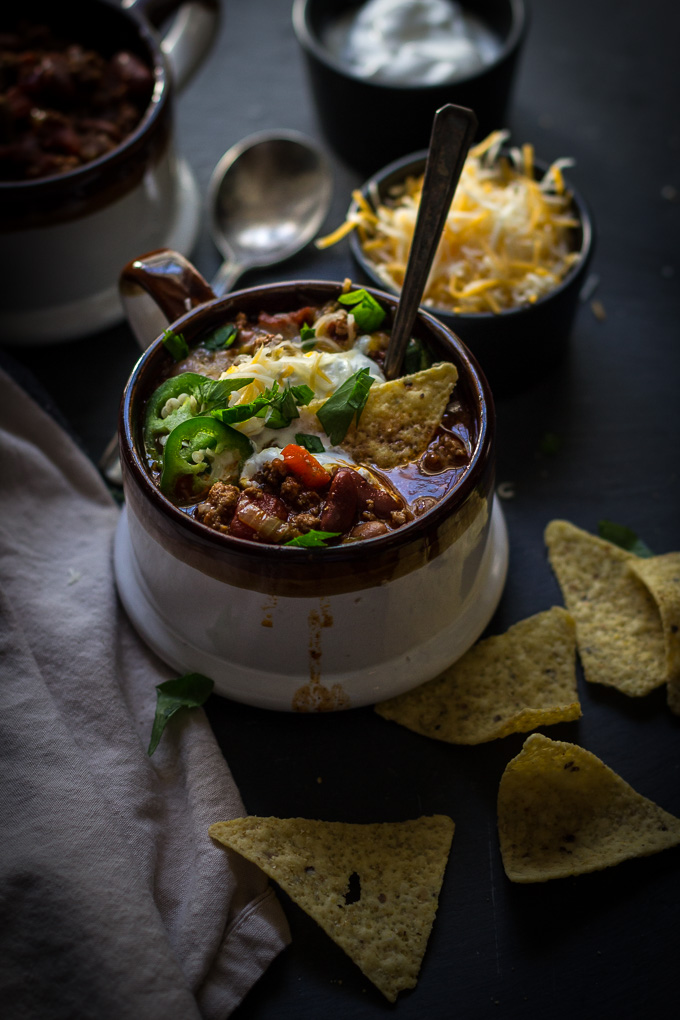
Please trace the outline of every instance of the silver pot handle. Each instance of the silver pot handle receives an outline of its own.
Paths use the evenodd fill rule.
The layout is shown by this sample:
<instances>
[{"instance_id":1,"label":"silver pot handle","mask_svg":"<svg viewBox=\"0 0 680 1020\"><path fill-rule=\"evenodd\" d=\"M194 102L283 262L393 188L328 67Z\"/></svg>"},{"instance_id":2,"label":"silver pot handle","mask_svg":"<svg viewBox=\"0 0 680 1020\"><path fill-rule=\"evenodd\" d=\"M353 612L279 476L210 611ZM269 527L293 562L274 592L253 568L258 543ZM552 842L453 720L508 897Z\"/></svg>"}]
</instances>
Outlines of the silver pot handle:
<instances>
[{"instance_id":1,"label":"silver pot handle","mask_svg":"<svg viewBox=\"0 0 680 1020\"><path fill-rule=\"evenodd\" d=\"M144 16L148 21L157 26L173 12L177 12L161 39L161 47L169 63L174 85L181 90L192 76L205 57L216 36L219 13L219 0L152 0L123 0L122 6L128 10L132 9Z\"/></svg>"}]
</instances>

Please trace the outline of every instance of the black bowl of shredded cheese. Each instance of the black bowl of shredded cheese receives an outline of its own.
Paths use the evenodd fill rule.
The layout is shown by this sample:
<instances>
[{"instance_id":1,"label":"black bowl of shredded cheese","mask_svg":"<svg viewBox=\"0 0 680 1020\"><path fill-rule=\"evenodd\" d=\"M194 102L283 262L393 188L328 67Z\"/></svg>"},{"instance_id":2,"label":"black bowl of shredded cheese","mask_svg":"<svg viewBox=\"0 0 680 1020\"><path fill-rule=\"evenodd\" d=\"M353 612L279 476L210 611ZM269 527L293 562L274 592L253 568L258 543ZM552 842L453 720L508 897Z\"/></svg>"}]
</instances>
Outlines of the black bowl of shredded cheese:
<instances>
[{"instance_id":1,"label":"black bowl of shredded cheese","mask_svg":"<svg viewBox=\"0 0 680 1020\"><path fill-rule=\"evenodd\" d=\"M497 131L470 150L447 220L425 291L423 307L455 331L478 360L497 396L528 385L558 366L566 354L571 329L593 247L593 220L582 198L566 182L562 172L572 161L563 158L549 165L535 161L532 147L504 148L508 133ZM345 223L316 244L323 249L350 234L350 249L365 278L382 288L399 294L417 216L427 152L419 152L388 165L354 192Z\"/></svg>"}]
</instances>

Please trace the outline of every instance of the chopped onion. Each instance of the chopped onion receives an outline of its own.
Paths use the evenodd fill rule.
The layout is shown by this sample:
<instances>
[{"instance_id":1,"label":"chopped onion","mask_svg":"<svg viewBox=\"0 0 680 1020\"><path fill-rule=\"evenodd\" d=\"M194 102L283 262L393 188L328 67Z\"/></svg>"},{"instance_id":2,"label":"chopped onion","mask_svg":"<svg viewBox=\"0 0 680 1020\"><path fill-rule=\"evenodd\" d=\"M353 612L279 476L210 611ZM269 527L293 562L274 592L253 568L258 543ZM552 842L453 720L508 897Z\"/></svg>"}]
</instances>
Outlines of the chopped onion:
<instances>
[{"instance_id":1,"label":"chopped onion","mask_svg":"<svg viewBox=\"0 0 680 1020\"><path fill-rule=\"evenodd\" d=\"M262 537L270 541L279 542L288 540L296 536L297 532L292 526L275 516L268 514L263 510L252 503L246 503L237 509L237 516L240 521L250 527Z\"/></svg>"}]
</instances>

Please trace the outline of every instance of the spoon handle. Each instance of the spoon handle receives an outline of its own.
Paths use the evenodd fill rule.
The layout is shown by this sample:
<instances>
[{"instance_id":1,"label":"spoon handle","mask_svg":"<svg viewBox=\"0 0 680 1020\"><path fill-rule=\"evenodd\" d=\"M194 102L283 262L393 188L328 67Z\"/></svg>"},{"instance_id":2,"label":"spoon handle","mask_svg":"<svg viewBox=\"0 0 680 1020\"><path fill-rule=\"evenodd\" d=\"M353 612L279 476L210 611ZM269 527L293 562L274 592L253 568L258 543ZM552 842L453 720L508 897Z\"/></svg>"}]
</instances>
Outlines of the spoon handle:
<instances>
[{"instance_id":1,"label":"spoon handle","mask_svg":"<svg viewBox=\"0 0 680 1020\"><path fill-rule=\"evenodd\" d=\"M237 281L245 271L245 267L233 259L226 259L221 265L211 283L212 290L218 298L231 290Z\"/></svg>"},{"instance_id":2,"label":"spoon handle","mask_svg":"<svg viewBox=\"0 0 680 1020\"><path fill-rule=\"evenodd\" d=\"M463 107L447 104L435 113L419 209L403 284L384 365L384 374L388 380L398 376L441 235L469 148L477 126L477 119L473 111Z\"/></svg>"}]
</instances>

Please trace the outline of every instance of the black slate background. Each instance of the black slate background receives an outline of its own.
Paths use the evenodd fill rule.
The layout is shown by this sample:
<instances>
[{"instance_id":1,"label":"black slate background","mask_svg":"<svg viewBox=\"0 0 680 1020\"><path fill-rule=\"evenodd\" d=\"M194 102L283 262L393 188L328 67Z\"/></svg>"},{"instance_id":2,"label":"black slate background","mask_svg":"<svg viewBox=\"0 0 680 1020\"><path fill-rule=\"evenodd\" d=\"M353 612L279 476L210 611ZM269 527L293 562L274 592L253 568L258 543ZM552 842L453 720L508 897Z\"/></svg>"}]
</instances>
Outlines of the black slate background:
<instances>
[{"instance_id":1,"label":"black slate background","mask_svg":"<svg viewBox=\"0 0 680 1020\"><path fill-rule=\"evenodd\" d=\"M498 481L514 483L515 497L504 502L512 552L507 586L489 634L561 600L545 557L542 534L548 520L562 516L591 531L604 516L633 527L657 553L680 549L680 303L679 292L680 162L678 8L667 0L540 0L533 0L532 22L508 122L514 142L532 141L542 160L568 155L577 161L569 176L593 208L599 238L591 269L600 279L595 295L607 313L601 322L585 302L577 315L568 363L541 384L498 402ZM495 799L502 770L524 741L519 735L476 748L457 748L427 740L380 719L368 708L329 716L297 716L257 710L212 697L208 715L250 813L357 821L397 820L441 811L455 819L456 832L437 917L417 988L391 1006L302 912L282 896L294 939L234 1015L240 1020L376 1019L394 1012L402 1018L528 1018L547 1011L552 1020L676 1016L680 848L588 876L533 886L512 886L502 870L495 825ZM177 138L203 189L221 153L246 134L269 128L293 128L320 138L285 0L225 0L220 34L207 62L177 103ZM643 794L680 816L680 722L666 707L664 690L638 701L584 684L581 677L582 720L546 729L548 736L577 742L595 753ZM98 458L114 428L121 390L138 353L129 330L123 326L73 344L12 354L38 378L94 459ZM354 272L346 243L321 254L311 248L280 268L248 275L242 284L307 277L339 279ZM335 160L335 198L325 229L340 223L359 176ZM195 254L196 266L210 278L219 261L204 227ZM546 432L560 438L556 454L540 453Z\"/></svg>"}]
</instances>

